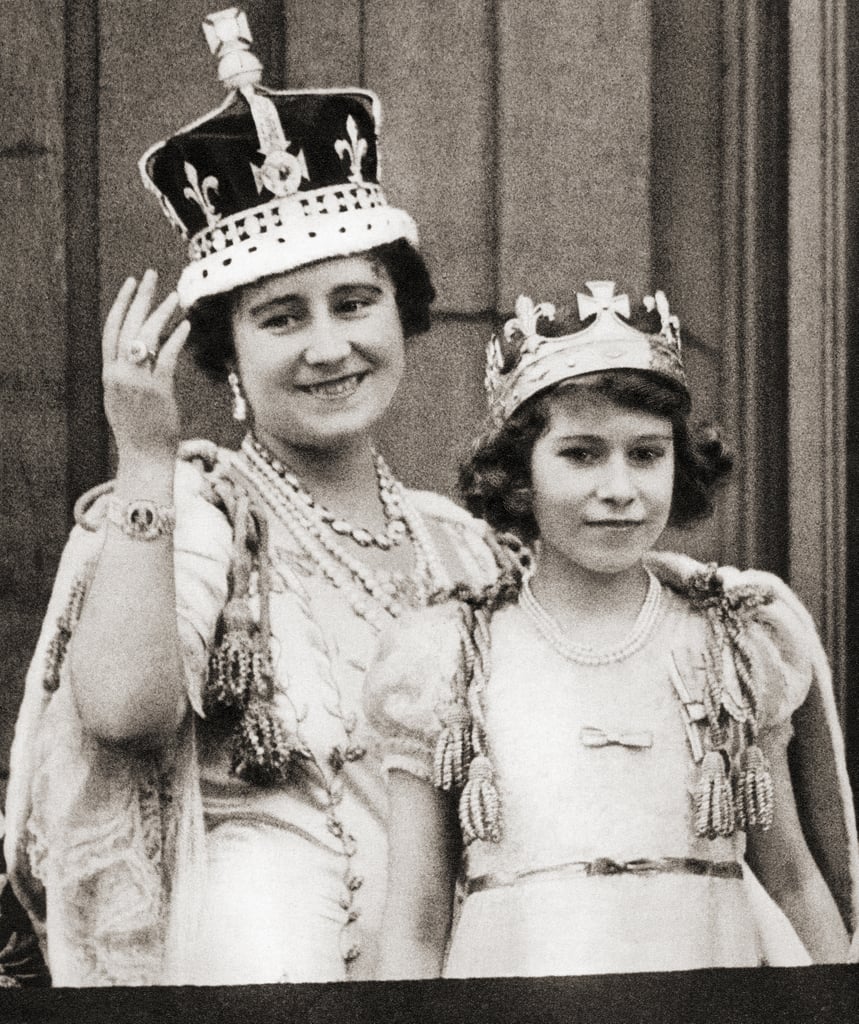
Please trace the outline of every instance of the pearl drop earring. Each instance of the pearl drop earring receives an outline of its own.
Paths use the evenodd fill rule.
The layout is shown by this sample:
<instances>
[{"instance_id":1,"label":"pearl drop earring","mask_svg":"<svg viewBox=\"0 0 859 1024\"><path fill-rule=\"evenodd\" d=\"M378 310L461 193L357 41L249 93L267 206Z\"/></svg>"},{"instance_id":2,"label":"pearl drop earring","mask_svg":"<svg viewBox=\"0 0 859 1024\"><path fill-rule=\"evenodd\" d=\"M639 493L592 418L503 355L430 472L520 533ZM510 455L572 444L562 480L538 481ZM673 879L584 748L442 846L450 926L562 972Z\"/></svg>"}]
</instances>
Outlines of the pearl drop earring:
<instances>
[{"instance_id":1,"label":"pearl drop earring","mask_svg":"<svg viewBox=\"0 0 859 1024\"><path fill-rule=\"evenodd\" d=\"M235 371L230 371L227 379L232 395L232 411L233 419L238 422L244 422L247 417L247 403L242 390L240 378Z\"/></svg>"}]
</instances>

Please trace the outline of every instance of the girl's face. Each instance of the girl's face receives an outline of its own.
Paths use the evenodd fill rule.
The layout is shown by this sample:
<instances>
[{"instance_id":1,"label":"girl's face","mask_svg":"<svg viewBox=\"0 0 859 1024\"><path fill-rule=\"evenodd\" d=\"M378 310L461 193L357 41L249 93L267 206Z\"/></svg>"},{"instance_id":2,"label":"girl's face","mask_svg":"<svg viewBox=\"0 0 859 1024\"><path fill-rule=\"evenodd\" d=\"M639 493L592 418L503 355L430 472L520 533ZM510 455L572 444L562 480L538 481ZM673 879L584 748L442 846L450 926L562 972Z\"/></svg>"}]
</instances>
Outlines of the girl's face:
<instances>
[{"instance_id":1,"label":"girl's face","mask_svg":"<svg viewBox=\"0 0 859 1024\"><path fill-rule=\"evenodd\" d=\"M590 573L614 574L634 569L662 534L670 514L674 475L673 428L668 418L623 407L590 388L573 386L549 397L549 425L534 445L531 462L534 511L541 537L541 559L560 559Z\"/></svg>"},{"instance_id":2,"label":"girl's face","mask_svg":"<svg viewBox=\"0 0 859 1024\"><path fill-rule=\"evenodd\" d=\"M404 370L404 339L393 286L385 269L367 258L358 256L334 259L262 280L241 290L233 311L232 328L239 373L259 434L297 448L336 448L365 437L389 407Z\"/></svg>"}]
</instances>

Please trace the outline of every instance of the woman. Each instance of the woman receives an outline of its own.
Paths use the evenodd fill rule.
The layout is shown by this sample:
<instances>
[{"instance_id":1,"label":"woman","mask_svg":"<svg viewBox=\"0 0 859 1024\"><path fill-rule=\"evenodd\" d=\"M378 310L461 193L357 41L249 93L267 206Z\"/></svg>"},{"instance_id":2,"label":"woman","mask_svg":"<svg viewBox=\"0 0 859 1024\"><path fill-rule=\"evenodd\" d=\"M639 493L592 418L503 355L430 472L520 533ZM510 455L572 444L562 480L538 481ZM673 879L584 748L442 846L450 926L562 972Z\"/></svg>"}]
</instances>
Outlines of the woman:
<instances>
[{"instance_id":1,"label":"woman","mask_svg":"<svg viewBox=\"0 0 859 1024\"><path fill-rule=\"evenodd\" d=\"M106 320L103 344L105 405L120 457L116 481L81 500L27 686L13 753L9 850L19 891L44 931L55 984L228 983L336 980L370 975L385 883L386 809L375 741L360 712L363 678L382 625L456 579L486 584L496 573L495 559L476 521L439 496L404 491L370 443L403 375L404 337L426 329L432 290L408 215L387 205L376 180L376 99L365 91L273 92L262 89L244 18L227 11L203 24L230 94L219 110L150 150L140 163L143 179L190 242L191 260L174 292L154 309L155 272L124 284ZM173 380L177 356L188 337L200 365L230 381L236 415L251 427L239 454L193 443L176 463L180 435ZM180 304L188 315L173 327Z\"/></svg>"},{"instance_id":2,"label":"woman","mask_svg":"<svg viewBox=\"0 0 859 1024\"><path fill-rule=\"evenodd\" d=\"M555 309L521 297L503 339L492 343L487 375L494 425L476 446L461 475L469 507L536 546L533 573L512 573L478 594L457 590L454 601L418 611L392 632L365 689L370 721L389 737L391 866L380 973L388 977L584 974L845 961L856 920L857 842L844 756L825 657L810 618L788 586L771 574L701 565L686 557L652 550L667 524L686 526L712 511L713 492L731 465L715 433L692 430L677 321L660 292L644 303L661 317L661 329L632 327L629 302L607 282L591 282L591 295L579 295L580 328L537 328ZM463 844L466 852L459 876L464 900L452 931L453 890ZM786 749L793 738L795 773L791 775Z\"/></svg>"}]
</instances>

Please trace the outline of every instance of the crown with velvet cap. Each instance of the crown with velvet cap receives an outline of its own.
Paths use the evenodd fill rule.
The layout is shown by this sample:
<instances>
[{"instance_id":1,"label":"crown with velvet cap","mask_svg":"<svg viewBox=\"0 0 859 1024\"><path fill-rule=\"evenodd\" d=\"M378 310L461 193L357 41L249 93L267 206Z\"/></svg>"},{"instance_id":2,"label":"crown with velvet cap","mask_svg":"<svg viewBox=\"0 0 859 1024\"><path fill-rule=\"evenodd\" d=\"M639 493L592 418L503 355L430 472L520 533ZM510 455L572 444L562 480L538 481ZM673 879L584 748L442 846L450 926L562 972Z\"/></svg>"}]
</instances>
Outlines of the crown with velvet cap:
<instances>
[{"instance_id":1,"label":"crown with velvet cap","mask_svg":"<svg viewBox=\"0 0 859 1024\"><path fill-rule=\"evenodd\" d=\"M230 91L223 105L149 149L139 161L144 185L158 197L169 220L189 242L189 259L176 288L185 309L201 298L324 259L355 254L403 238L416 245L418 232L409 214L389 206L378 182L377 129L381 118L378 97L364 89L322 90L270 90L259 85L263 67L250 49L252 39L245 14L234 7L208 16L202 23L206 39L219 64L219 78Z\"/></svg>"},{"instance_id":2,"label":"crown with velvet cap","mask_svg":"<svg viewBox=\"0 0 859 1024\"><path fill-rule=\"evenodd\" d=\"M644 311L659 317L661 327L656 333L646 333L632 326L630 304L627 295L616 295L614 282L594 281L586 283L590 294L577 293L578 316L583 325L581 330L559 337L543 337L537 330L539 319L554 320L556 311L551 303L535 303L525 295L516 299L516 316L505 323L502 338L494 334L487 347L486 387L491 417L498 426L529 398L561 382L584 375L620 369L631 369L659 375L688 393L682 361L679 321L670 311L665 294L660 291L643 299Z\"/></svg>"}]
</instances>

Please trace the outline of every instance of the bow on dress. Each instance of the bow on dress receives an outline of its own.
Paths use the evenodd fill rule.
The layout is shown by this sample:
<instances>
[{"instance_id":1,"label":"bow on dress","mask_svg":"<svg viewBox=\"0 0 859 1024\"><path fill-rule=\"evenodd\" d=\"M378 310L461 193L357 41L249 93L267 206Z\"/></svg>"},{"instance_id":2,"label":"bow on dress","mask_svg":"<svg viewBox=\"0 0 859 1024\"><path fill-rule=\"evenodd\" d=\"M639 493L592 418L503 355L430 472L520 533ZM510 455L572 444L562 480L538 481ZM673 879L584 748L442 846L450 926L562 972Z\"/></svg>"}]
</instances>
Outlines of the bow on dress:
<instances>
[{"instance_id":1,"label":"bow on dress","mask_svg":"<svg viewBox=\"0 0 859 1024\"><path fill-rule=\"evenodd\" d=\"M611 732L597 727L585 726L580 730L580 739L583 745L590 747L602 747L610 745L618 745L635 749L643 749L653 747L653 734L649 731Z\"/></svg>"}]
</instances>

